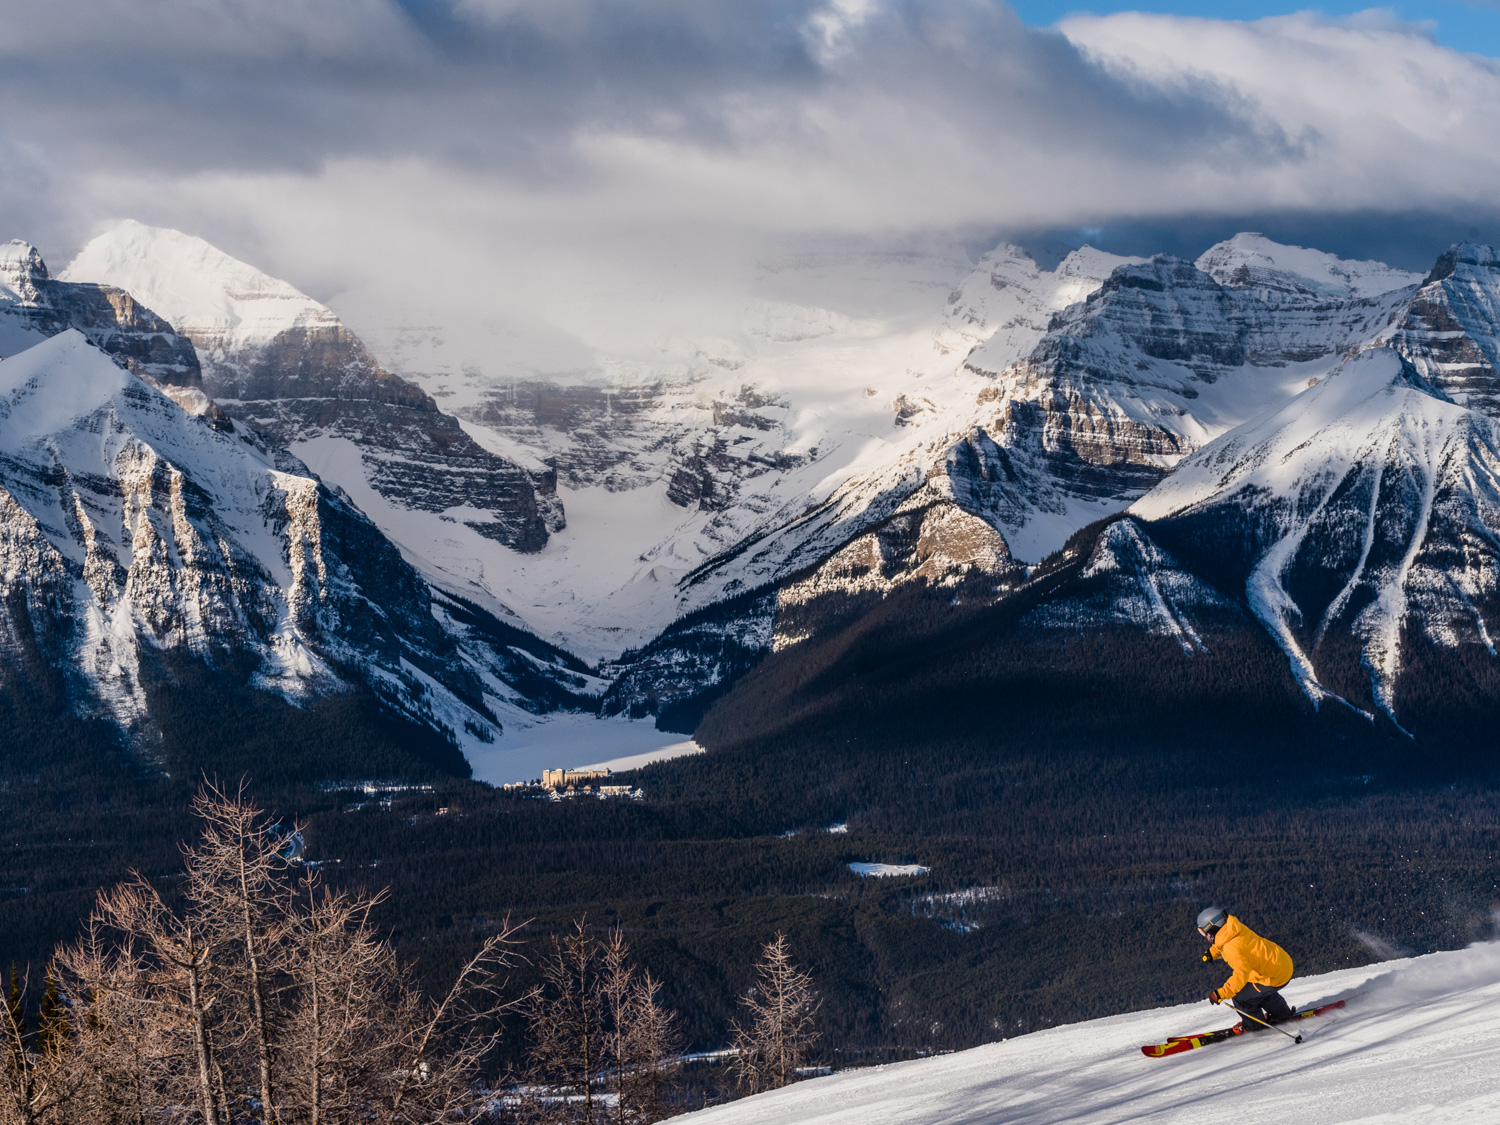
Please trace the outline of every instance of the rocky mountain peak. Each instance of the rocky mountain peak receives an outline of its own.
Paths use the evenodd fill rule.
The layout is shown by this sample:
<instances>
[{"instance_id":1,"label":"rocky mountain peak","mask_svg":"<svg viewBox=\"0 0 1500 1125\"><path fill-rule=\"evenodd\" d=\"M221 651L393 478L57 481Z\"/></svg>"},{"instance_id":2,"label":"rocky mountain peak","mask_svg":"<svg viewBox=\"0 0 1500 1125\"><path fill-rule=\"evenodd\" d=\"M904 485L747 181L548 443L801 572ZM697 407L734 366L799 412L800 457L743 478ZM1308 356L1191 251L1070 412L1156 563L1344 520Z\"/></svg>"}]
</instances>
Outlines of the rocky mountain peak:
<instances>
[{"instance_id":1,"label":"rocky mountain peak","mask_svg":"<svg viewBox=\"0 0 1500 1125\"><path fill-rule=\"evenodd\" d=\"M41 285L50 280L50 273L38 250L24 240L14 239L0 245L0 294L24 303L34 304L41 298Z\"/></svg>"},{"instance_id":2,"label":"rocky mountain peak","mask_svg":"<svg viewBox=\"0 0 1500 1125\"><path fill-rule=\"evenodd\" d=\"M1396 349L1375 346L1362 352L1288 404L1219 438L1183 461L1171 475L1133 506L1130 512L1153 523L1152 534L1175 548L1229 593L1239 595L1287 655L1294 674L1314 703L1332 696L1400 721L1399 680L1418 638L1439 646L1482 644L1494 655L1484 615L1497 593L1495 480L1500 464L1500 432L1490 417L1441 397ZM1359 646L1352 654L1342 639L1352 636Z\"/></svg>"},{"instance_id":3,"label":"rocky mountain peak","mask_svg":"<svg viewBox=\"0 0 1500 1125\"><path fill-rule=\"evenodd\" d=\"M75 282L101 282L129 291L156 307L195 345L202 359L204 389L227 411L305 459L323 477L357 497L380 518L413 510L439 514L453 508L475 534L519 551L538 551L565 522L550 469L534 472L481 447L417 385L386 370L333 311L291 285L229 255L199 237L128 221L90 241L62 275Z\"/></svg>"},{"instance_id":4,"label":"rocky mountain peak","mask_svg":"<svg viewBox=\"0 0 1500 1125\"><path fill-rule=\"evenodd\" d=\"M91 240L60 275L63 280L78 282L105 282L126 290L182 331L196 338L211 336L227 349L267 338L295 326L339 324L334 312L289 284L227 254L202 239L177 230L151 227L130 219Z\"/></svg>"},{"instance_id":5,"label":"rocky mountain peak","mask_svg":"<svg viewBox=\"0 0 1500 1125\"><path fill-rule=\"evenodd\" d=\"M1500 271L1500 254L1491 246L1468 242L1463 242L1453 246L1439 256L1433 268L1422 282L1424 286L1448 279L1465 267L1478 271Z\"/></svg>"},{"instance_id":6,"label":"rocky mountain peak","mask_svg":"<svg viewBox=\"0 0 1500 1125\"><path fill-rule=\"evenodd\" d=\"M1438 259L1388 339L1437 388L1456 401L1500 418L1500 256L1493 247L1464 242L1449 248Z\"/></svg>"},{"instance_id":7,"label":"rocky mountain peak","mask_svg":"<svg viewBox=\"0 0 1500 1125\"><path fill-rule=\"evenodd\" d=\"M1243 232L1208 249L1197 260L1197 266L1221 284L1235 288L1255 288L1307 297L1341 300L1372 297L1417 284L1420 276L1373 260L1346 260L1322 251L1277 243L1259 233Z\"/></svg>"},{"instance_id":8,"label":"rocky mountain peak","mask_svg":"<svg viewBox=\"0 0 1500 1125\"><path fill-rule=\"evenodd\" d=\"M197 387L201 370L192 343L126 291L107 285L73 283L52 277L37 248L26 242L14 239L0 247L0 358L14 355L69 328L77 330L122 365L160 385Z\"/></svg>"}]
</instances>

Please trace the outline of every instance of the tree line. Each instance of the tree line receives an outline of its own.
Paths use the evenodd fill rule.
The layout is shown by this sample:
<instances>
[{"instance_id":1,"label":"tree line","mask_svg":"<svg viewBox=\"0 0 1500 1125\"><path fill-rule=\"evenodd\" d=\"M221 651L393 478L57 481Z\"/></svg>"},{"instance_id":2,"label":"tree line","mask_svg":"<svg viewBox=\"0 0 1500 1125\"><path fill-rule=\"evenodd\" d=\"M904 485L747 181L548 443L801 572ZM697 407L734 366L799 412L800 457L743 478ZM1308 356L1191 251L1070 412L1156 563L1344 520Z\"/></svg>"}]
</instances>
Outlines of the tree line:
<instances>
[{"instance_id":1,"label":"tree line","mask_svg":"<svg viewBox=\"0 0 1500 1125\"><path fill-rule=\"evenodd\" d=\"M619 927L599 936L582 921L546 943L533 964L540 983L518 990L512 972L528 959L517 926L507 920L483 941L440 995L424 991L372 917L387 895L331 888L289 845L295 836L239 791L205 785L192 802L199 838L182 848L182 873L166 887L140 876L101 891L80 937L58 949L47 966L39 1002L28 1012L29 981L14 964L0 1020L4 1073L0 1125L195 1123L285 1125L481 1121L552 1125L648 1125L672 1112L671 1087L681 1068L683 1044L677 1015L662 1000L662 982L637 968ZM728 1051L737 1088L749 1094L797 1079L816 1046L817 994L780 933L765 946ZM495 1058L510 1015L520 1015L527 1032L523 1065L500 1067Z\"/></svg>"}]
</instances>

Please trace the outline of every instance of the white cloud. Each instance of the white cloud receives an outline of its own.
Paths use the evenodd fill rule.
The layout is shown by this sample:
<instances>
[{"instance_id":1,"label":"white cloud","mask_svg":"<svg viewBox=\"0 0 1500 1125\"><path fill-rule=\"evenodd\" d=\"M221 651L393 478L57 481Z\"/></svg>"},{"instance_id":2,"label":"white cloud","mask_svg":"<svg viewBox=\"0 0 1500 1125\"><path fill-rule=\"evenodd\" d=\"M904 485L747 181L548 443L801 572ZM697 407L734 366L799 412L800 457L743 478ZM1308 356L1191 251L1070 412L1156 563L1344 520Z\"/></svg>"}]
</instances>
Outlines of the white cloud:
<instances>
[{"instance_id":1,"label":"white cloud","mask_svg":"<svg viewBox=\"0 0 1500 1125\"><path fill-rule=\"evenodd\" d=\"M1281 130L1297 146L1287 159L1262 166L1231 169L1240 185L1224 198L1168 200L1168 205L1267 206L1398 208L1490 203L1500 166L1500 71L1493 60L1461 55L1437 45L1422 32L1388 18L1333 21L1305 14L1247 23L1174 18L1131 13L1103 18L1073 18L1060 25L1066 35L1110 73L1163 90L1210 82L1236 93L1257 117Z\"/></svg>"},{"instance_id":2,"label":"white cloud","mask_svg":"<svg viewBox=\"0 0 1500 1125\"><path fill-rule=\"evenodd\" d=\"M324 297L358 287L396 305L419 292L492 318L497 309L578 340L669 332L727 309L766 247L826 235L908 243L931 232L1074 225L1189 214L1493 209L1500 172L1500 73L1493 62L1449 51L1387 15L1340 22L1304 15L1247 23L1133 14L1065 20L1060 32L1029 29L999 0L430 0L405 6L390 0L66 0L0 8L0 99L27 108L0 123L0 199L11 229L61 259L101 221L126 216L194 231Z\"/></svg>"}]
</instances>

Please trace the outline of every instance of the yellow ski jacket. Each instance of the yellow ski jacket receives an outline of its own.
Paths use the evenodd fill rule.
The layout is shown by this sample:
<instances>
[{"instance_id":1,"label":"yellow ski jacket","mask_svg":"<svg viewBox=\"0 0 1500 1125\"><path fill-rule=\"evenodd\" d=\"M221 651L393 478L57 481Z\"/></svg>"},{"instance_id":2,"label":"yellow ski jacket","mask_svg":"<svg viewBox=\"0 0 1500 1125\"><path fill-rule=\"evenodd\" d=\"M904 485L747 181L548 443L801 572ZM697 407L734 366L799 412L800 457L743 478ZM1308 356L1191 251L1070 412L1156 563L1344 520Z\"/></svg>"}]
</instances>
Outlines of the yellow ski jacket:
<instances>
[{"instance_id":1,"label":"yellow ski jacket","mask_svg":"<svg viewBox=\"0 0 1500 1125\"><path fill-rule=\"evenodd\" d=\"M1249 982L1279 989L1290 980L1294 971L1292 959L1282 948L1252 931L1231 914L1215 936L1210 952L1213 960L1223 960L1235 971L1216 994L1220 1001L1230 1000Z\"/></svg>"}]
</instances>

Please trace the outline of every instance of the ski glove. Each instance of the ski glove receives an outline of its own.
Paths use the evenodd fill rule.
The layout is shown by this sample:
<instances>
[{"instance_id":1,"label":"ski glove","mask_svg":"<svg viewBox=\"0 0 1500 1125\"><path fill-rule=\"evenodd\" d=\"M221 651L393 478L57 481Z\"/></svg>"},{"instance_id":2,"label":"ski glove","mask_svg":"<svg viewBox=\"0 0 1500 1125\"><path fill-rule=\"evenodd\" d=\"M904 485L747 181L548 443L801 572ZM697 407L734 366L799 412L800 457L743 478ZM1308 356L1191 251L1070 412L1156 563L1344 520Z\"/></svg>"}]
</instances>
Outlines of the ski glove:
<instances>
[{"instance_id":1,"label":"ski glove","mask_svg":"<svg viewBox=\"0 0 1500 1125\"><path fill-rule=\"evenodd\" d=\"M1218 1005L1221 1001L1217 989L1207 994L1207 1000L1212 1004Z\"/></svg>"},{"instance_id":2,"label":"ski glove","mask_svg":"<svg viewBox=\"0 0 1500 1125\"><path fill-rule=\"evenodd\" d=\"M1200 959L1203 963L1212 963L1213 957L1211 952L1207 952L1202 955Z\"/></svg>"}]
</instances>

